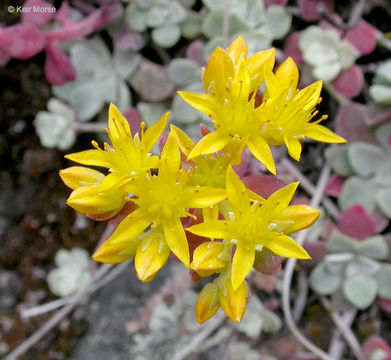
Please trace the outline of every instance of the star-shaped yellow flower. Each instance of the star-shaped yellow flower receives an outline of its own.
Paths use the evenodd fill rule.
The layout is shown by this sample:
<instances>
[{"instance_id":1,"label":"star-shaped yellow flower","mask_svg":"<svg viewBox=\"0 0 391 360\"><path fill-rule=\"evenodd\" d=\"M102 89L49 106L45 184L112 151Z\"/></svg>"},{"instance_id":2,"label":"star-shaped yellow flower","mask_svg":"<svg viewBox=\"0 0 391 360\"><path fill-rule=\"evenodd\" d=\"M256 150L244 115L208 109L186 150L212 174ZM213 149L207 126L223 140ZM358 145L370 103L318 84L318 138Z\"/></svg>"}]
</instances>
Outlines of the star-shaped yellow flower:
<instances>
[{"instance_id":1,"label":"star-shaped yellow flower","mask_svg":"<svg viewBox=\"0 0 391 360\"><path fill-rule=\"evenodd\" d=\"M315 110L315 106L321 101L320 94L322 87L322 81L316 82L299 91L297 87L299 76L297 66L291 58L289 58L280 65L275 74L269 70L265 70L266 88L262 104L254 110L255 117L261 121L260 134L266 140L269 145L281 145L285 144L291 157L299 161L302 149L300 141L307 137L318 141L330 143L343 143L347 141L327 128L318 123L328 117L324 116L314 122L310 122L319 112Z\"/></svg>"},{"instance_id":2,"label":"star-shaped yellow flower","mask_svg":"<svg viewBox=\"0 0 391 360\"><path fill-rule=\"evenodd\" d=\"M216 130L202 138L189 154L188 158L191 159L202 154L211 154L221 150L229 144L241 147L247 146L253 155L269 169L275 175L275 167L270 148L259 132L261 124L259 119L254 115L254 106L256 91L264 80L264 71L273 69L275 49L262 51L247 59L247 48L243 38L239 37L231 46L227 52L219 47L212 54L204 72L203 81L206 94L200 94L179 92L182 98L196 109L211 117Z\"/></svg>"},{"instance_id":3,"label":"star-shaped yellow flower","mask_svg":"<svg viewBox=\"0 0 391 360\"><path fill-rule=\"evenodd\" d=\"M189 215L188 209L209 207L225 199L226 193L224 189L213 188L209 187L191 186L185 181L181 180L181 173L180 169L181 161L179 149L174 135L171 131L161 154L161 164L157 175L147 175L144 180L139 179L132 192L136 196L135 203L139 207L122 221L108 240L97 250L93 257L97 261L105 262L106 254L112 254L111 248L125 249L128 243L133 243L138 236L151 225L153 228L159 225L162 227L166 243L172 252L188 267L190 258L187 239L180 219Z\"/></svg>"},{"instance_id":4,"label":"star-shaped yellow flower","mask_svg":"<svg viewBox=\"0 0 391 360\"><path fill-rule=\"evenodd\" d=\"M261 251L264 246L276 254L285 257L293 257L301 259L309 259L310 257L306 251L291 238L287 234L307 227L313 224L319 216L320 212L306 205L288 206L299 183L291 184L277 191L261 204L256 201L251 203L245 187L230 166L227 172L227 180L226 187L228 200L232 208L229 218L223 221L219 220L205 222L187 228L187 230L197 235L222 239L231 239L232 243L236 245L236 249L232 262L232 284L234 291L239 287L254 265L255 251Z\"/></svg>"}]
</instances>

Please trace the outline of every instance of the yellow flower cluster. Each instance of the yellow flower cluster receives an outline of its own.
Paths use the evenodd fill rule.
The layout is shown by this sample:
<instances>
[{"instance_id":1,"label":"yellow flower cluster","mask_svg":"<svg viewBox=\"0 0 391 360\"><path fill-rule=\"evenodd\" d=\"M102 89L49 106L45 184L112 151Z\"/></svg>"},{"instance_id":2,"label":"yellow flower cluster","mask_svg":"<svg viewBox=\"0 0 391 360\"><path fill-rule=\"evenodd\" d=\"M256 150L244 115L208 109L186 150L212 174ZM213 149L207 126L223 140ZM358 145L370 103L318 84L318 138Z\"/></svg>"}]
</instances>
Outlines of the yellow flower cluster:
<instances>
[{"instance_id":1,"label":"yellow flower cluster","mask_svg":"<svg viewBox=\"0 0 391 360\"><path fill-rule=\"evenodd\" d=\"M204 94L180 93L183 99L195 108L211 117L215 130L206 135L196 144L180 129L171 125L169 135L159 157L149 153L166 128L169 114L164 114L160 120L146 130L143 123L140 134L132 135L128 122L112 103L110 107L107 133L112 145L105 143L103 150L93 141L94 149L69 155L65 157L82 165L91 165L108 169L107 174L85 167L75 166L59 171L64 183L73 190L66 203L77 211L103 220L113 217L129 202L133 203L132 211L122 220L113 233L93 254L93 259L105 263L118 263L133 258L138 278L144 282L152 280L165 264L172 253L186 266L202 277L218 274L201 291L195 307L198 321L203 322L212 317L220 307L235 322L240 321L245 313L248 292L245 279L253 267L259 268L259 263L271 252L280 256L304 259L310 258L306 251L288 235L312 225L320 212L306 205L289 205L299 183L289 184L265 199L246 187L231 167L240 163L242 151L246 148L272 173L276 172L270 145L285 145L293 159L300 160L301 140L306 137L325 142L336 143L346 141L318 123L323 119L310 122L317 113L314 108L320 101L321 82L317 82L301 90L297 90L298 70L293 60L288 59L273 73L275 49L259 52L247 59L247 45L241 36L226 50L217 48L212 54L203 74ZM190 254L188 238L190 234L205 237L205 241ZM261 103L256 105L256 95L262 83L266 84ZM193 224L184 229L183 218L193 219ZM197 212L202 219L196 219L194 209L202 209ZM184 162L181 153L188 159Z\"/></svg>"}]
</instances>

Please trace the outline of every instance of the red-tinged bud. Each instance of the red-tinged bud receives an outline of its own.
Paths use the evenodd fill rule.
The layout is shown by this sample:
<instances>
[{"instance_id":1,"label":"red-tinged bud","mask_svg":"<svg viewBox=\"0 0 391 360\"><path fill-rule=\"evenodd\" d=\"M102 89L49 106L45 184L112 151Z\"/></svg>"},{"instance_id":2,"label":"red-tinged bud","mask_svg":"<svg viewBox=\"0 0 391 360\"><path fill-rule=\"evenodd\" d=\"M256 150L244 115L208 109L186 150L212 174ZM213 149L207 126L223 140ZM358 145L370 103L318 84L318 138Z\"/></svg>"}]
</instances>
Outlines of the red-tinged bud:
<instances>
[{"instance_id":1,"label":"red-tinged bud","mask_svg":"<svg viewBox=\"0 0 391 360\"><path fill-rule=\"evenodd\" d=\"M255 256L254 269L262 273L269 275L273 275L278 276L281 270L281 257L277 255L268 249L264 247L261 251L256 251Z\"/></svg>"},{"instance_id":2,"label":"red-tinged bud","mask_svg":"<svg viewBox=\"0 0 391 360\"><path fill-rule=\"evenodd\" d=\"M216 281L206 284L202 290L199 295L195 305L195 312L197 320L200 324L208 320L215 315L220 307L219 303L218 288Z\"/></svg>"}]
</instances>

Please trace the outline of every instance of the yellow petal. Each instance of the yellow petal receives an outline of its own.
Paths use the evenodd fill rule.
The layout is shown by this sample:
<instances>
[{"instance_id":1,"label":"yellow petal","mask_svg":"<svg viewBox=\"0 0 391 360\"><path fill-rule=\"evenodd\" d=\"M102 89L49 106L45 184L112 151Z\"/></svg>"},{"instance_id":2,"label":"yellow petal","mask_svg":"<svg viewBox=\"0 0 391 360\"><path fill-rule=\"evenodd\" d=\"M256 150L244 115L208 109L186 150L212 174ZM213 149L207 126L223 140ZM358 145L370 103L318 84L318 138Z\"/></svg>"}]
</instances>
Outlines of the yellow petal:
<instances>
[{"instance_id":1,"label":"yellow petal","mask_svg":"<svg viewBox=\"0 0 391 360\"><path fill-rule=\"evenodd\" d=\"M235 98L234 110L239 111L244 113L247 109L248 105L248 101L250 90L250 79L247 66L247 61L243 58L241 58L238 65L235 75L231 85L231 95L234 100ZM242 107L238 108L238 101Z\"/></svg>"},{"instance_id":2,"label":"yellow petal","mask_svg":"<svg viewBox=\"0 0 391 360\"><path fill-rule=\"evenodd\" d=\"M195 271L201 276L209 276L210 272L218 272L226 268L229 264L230 258L222 255L225 251L225 245L220 242L204 242L199 245L193 252L193 260L190 266Z\"/></svg>"},{"instance_id":3,"label":"yellow petal","mask_svg":"<svg viewBox=\"0 0 391 360\"><path fill-rule=\"evenodd\" d=\"M158 140L166 127L168 119L170 112L165 112L167 113L163 114L161 118L146 130L146 131L142 137L141 141L143 148L147 154L148 153L149 153L152 148Z\"/></svg>"},{"instance_id":4,"label":"yellow petal","mask_svg":"<svg viewBox=\"0 0 391 360\"><path fill-rule=\"evenodd\" d=\"M105 177L105 175L95 170L89 168L83 167L75 166L60 170L59 174L65 185L72 189L75 189L81 186L91 185L100 183Z\"/></svg>"},{"instance_id":5,"label":"yellow petal","mask_svg":"<svg viewBox=\"0 0 391 360\"><path fill-rule=\"evenodd\" d=\"M281 233L279 234L275 233L267 238L262 244L276 254L285 257L289 258L290 257L300 259L311 259L310 255L307 252L303 247L298 244L295 240L288 236Z\"/></svg>"},{"instance_id":6,"label":"yellow petal","mask_svg":"<svg viewBox=\"0 0 391 360\"><path fill-rule=\"evenodd\" d=\"M106 244L110 246L128 242L137 237L152 223L150 219L141 209L137 209L131 213L118 225L116 229L106 242Z\"/></svg>"},{"instance_id":7,"label":"yellow petal","mask_svg":"<svg viewBox=\"0 0 391 360\"><path fill-rule=\"evenodd\" d=\"M309 126L304 130L303 135L312 139L315 140L328 143L347 143L346 139L343 138L337 135L327 128L321 125L317 124L310 124L310 126Z\"/></svg>"},{"instance_id":8,"label":"yellow petal","mask_svg":"<svg viewBox=\"0 0 391 360\"><path fill-rule=\"evenodd\" d=\"M225 189L203 186L205 187L195 187L190 190L192 194L189 200L185 205L186 207L191 208L202 208L211 206L216 204L226 198L226 193Z\"/></svg>"},{"instance_id":9,"label":"yellow petal","mask_svg":"<svg viewBox=\"0 0 391 360\"><path fill-rule=\"evenodd\" d=\"M214 119L218 119L221 118L222 108L221 104L217 101L215 97L210 95L205 94L191 93L178 91L178 93L186 102L197 110L201 112Z\"/></svg>"},{"instance_id":10,"label":"yellow petal","mask_svg":"<svg viewBox=\"0 0 391 360\"><path fill-rule=\"evenodd\" d=\"M300 142L297 138L291 137L284 135L284 141L286 145L290 156L297 161L300 161L300 157L302 149L301 143Z\"/></svg>"},{"instance_id":11,"label":"yellow petal","mask_svg":"<svg viewBox=\"0 0 391 360\"><path fill-rule=\"evenodd\" d=\"M263 83L265 79L264 75L264 71L272 71L274 66L275 58L275 48L267 50L261 51L255 54L248 59L247 64L249 74L250 78L250 92L254 91Z\"/></svg>"},{"instance_id":12,"label":"yellow petal","mask_svg":"<svg viewBox=\"0 0 391 360\"><path fill-rule=\"evenodd\" d=\"M228 199L234 211L240 210L247 205L249 207L249 199L245 185L241 182L239 178L230 165L227 170L226 186Z\"/></svg>"},{"instance_id":13,"label":"yellow petal","mask_svg":"<svg viewBox=\"0 0 391 360\"><path fill-rule=\"evenodd\" d=\"M216 282L212 282L205 285L201 291L196 302L195 307L195 312L197 320L200 324L206 321L215 315L219 308L220 308L218 292L218 288Z\"/></svg>"},{"instance_id":14,"label":"yellow petal","mask_svg":"<svg viewBox=\"0 0 391 360\"><path fill-rule=\"evenodd\" d=\"M111 139L116 143L122 139L127 138L132 136L129 124L127 120L112 102L109 107L109 118L108 122Z\"/></svg>"},{"instance_id":15,"label":"yellow petal","mask_svg":"<svg viewBox=\"0 0 391 360\"><path fill-rule=\"evenodd\" d=\"M126 201L127 194L123 191L117 190L107 193L101 194L99 190L99 186L93 185L77 187L66 201L68 205L80 213L91 215L100 215L112 212L117 212L122 208Z\"/></svg>"},{"instance_id":16,"label":"yellow petal","mask_svg":"<svg viewBox=\"0 0 391 360\"><path fill-rule=\"evenodd\" d=\"M276 78L278 79L283 86L291 88L292 90L296 90L298 82L299 76L299 74L297 66L293 59L289 56L277 69L275 73Z\"/></svg>"},{"instance_id":17,"label":"yellow petal","mask_svg":"<svg viewBox=\"0 0 391 360\"><path fill-rule=\"evenodd\" d=\"M218 205L211 205L213 206L209 206L202 208L202 212L203 218L205 222L207 221L216 220L218 219L219 207Z\"/></svg>"},{"instance_id":18,"label":"yellow petal","mask_svg":"<svg viewBox=\"0 0 391 360\"><path fill-rule=\"evenodd\" d=\"M185 229L192 233L200 236L220 239L231 238L232 234L229 230L228 225L226 221L214 220L216 221L210 221L194 225Z\"/></svg>"},{"instance_id":19,"label":"yellow petal","mask_svg":"<svg viewBox=\"0 0 391 360\"><path fill-rule=\"evenodd\" d=\"M187 157L190 153L190 151L194 148L195 144L193 141L187 134L177 127L173 125L170 125L170 129L174 134L175 136L181 151Z\"/></svg>"},{"instance_id":20,"label":"yellow petal","mask_svg":"<svg viewBox=\"0 0 391 360\"><path fill-rule=\"evenodd\" d=\"M218 130L210 133L201 139L192 150L189 155L188 160L194 158L202 154L209 154L214 153L221 150L230 140L229 136L224 134Z\"/></svg>"},{"instance_id":21,"label":"yellow petal","mask_svg":"<svg viewBox=\"0 0 391 360\"><path fill-rule=\"evenodd\" d=\"M122 176L116 173L109 173L104 179L100 185L99 190L101 192L106 192L121 188L121 186L126 185L130 180L131 182L131 177L126 175L122 175Z\"/></svg>"},{"instance_id":22,"label":"yellow petal","mask_svg":"<svg viewBox=\"0 0 391 360\"><path fill-rule=\"evenodd\" d=\"M226 91L227 83L228 79L233 77L234 73L234 66L232 61L230 57L226 51L219 47L217 47L212 53L206 66L203 78L204 89L207 94L211 94L215 93L218 97L224 97Z\"/></svg>"},{"instance_id":23,"label":"yellow petal","mask_svg":"<svg viewBox=\"0 0 391 360\"><path fill-rule=\"evenodd\" d=\"M241 321L244 315L246 309L247 299L247 287L245 282L242 282L235 292L233 289L232 284L230 277L227 277L224 283L220 289L219 287L219 298L220 304L225 314L233 321L237 323Z\"/></svg>"},{"instance_id":24,"label":"yellow petal","mask_svg":"<svg viewBox=\"0 0 391 360\"><path fill-rule=\"evenodd\" d=\"M280 222L284 222L290 224L280 230L286 234L290 234L295 232L306 228L312 225L316 222L319 217L321 213L319 210L315 209L310 206L306 205L294 205L290 206L285 210L275 219L277 224Z\"/></svg>"},{"instance_id":25,"label":"yellow petal","mask_svg":"<svg viewBox=\"0 0 391 360\"><path fill-rule=\"evenodd\" d=\"M173 219L166 219L162 221L162 225L167 243L171 250L186 267L189 267L190 257L189 253L189 249L187 240L182 224L178 217Z\"/></svg>"},{"instance_id":26,"label":"yellow petal","mask_svg":"<svg viewBox=\"0 0 391 360\"><path fill-rule=\"evenodd\" d=\"M173 179L176 179L181 163L181 159L178 144L176 140L175 135L171 132L170 132L161 154L161 164L159 172L159 177L165 177Z\"/></svg>"},{"instance_id":27,"label":"yellow petal","mask_svg":"<svg viewBox=\"0 0 391 360\"><path fill-rule=\"evenodd\" d=\"M256 159L266 166L267 169L274 175L276 175L276 171L274 162L272 154L269 146L263 138L259 136L252 136L247 142L247 146Z\"/></svg>"},{"instance_id":28,"label":"yellow petal","mask_svg":"<svg viewBox=\"0 0 391 360\"><path fill-rule=\"evenodd\" d=\"M166 264L170 254L170 249L168 246L164 236L161 232L154 231L152 230L141 236L142 239L135 256L135 267L137 275L140 281L145 282L151 281L162 267Z\"/></svg>"},{"instance_id":29,"label":"yellow petal","mask_svg":"<svg viewBox=\"0 0 391 360\"><path fill-rule=\"evenodd\" d=\"M108 153L100 149L91 149L93 150L88 150L76 153L66 155L65 158L66 158L72 161L85 165L101 166L102 167L110 168L111 166L110 162L108 160Z\"/></svg>"},{"instance_id":30,"label":"yellow petal","mask_svg":"<svg viewBox=\"0 0 391 360\"><path fill-rule=\"evenodd\" d=\"M109 245L104 242L96 251L93 255L92 258L96 261L103 263L110 264L114 264L126 261L134 257L138 246L141 241L137 238L129 239L129 241L114 245Z\"/></svg>"},{"instance_id":31,"label":"yellow petal","mask_svg":"<svg viewBox=\"0 0 391 360\"><path fill-rule=\"evenodd\" d=\"M254 264L255 255L255 251L253 247L251 248L245 245L242 245L239 243L236 248L236 250L233 258L232 267L232 273L231 278L233 290L236 291L243 282L245 278L250 272Z\"/></svg>"},{"instance_id":32,"label":"yellow petal","mask_svg":"<svg viewBox=\"0 0 391 360\"><path fill-rule=\"evenodd\" d=\"M247 45L243 37L242 36L238 36L230 45L227 51L234 63L234 64L238 64L239 61L242 56L245 60L247 57Z\"/></svg>"}]
</instances>

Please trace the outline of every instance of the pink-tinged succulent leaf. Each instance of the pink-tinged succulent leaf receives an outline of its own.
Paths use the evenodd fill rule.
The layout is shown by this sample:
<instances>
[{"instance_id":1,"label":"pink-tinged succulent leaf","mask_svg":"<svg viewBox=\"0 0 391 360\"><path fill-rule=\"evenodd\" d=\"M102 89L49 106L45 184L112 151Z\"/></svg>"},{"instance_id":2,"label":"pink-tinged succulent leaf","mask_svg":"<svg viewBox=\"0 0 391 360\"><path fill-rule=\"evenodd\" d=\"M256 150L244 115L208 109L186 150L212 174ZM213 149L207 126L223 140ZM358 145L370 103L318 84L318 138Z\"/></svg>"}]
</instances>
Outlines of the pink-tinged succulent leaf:
<instances>
[{"instance_id":1,"label":"pink-tinged succulent leaf","mask_svg":"<svg viewBox=\"0 0 391 360\"><path fill-rule=\"evenodd\" d=\"M60 24L64 26L69 23L73 21L69 20L70 11L70 7L68 1L63 1L60 8L58 10L55 14L55 21Z\"/></svg>"},{"instance_id":2,"label":"pink-tinged succulent leaf","mask_svg":"<svg viewBox=\"0 0 391 360\"><path fill-rule=\"evenodd\" d=\"M389 223L389 219L380 212L377 212L372 215L376 223L376 226L375 233L379 234L380 233L388 227Z\"/></svg>"},{"instance_id":3,"label":"pink-tinged succulent leaf","mask_svg":"<svg viewBox=\"0 0 391 360\"><path fill-rule=\"evenodd\" d=\"M264 2L266 7L270 6L271 5L276 5L285 6L288 2L288 0L265 0Z\"/></svg>"},{"instance_id":4,"label":"pink-tinged succulent leaf","mask_svg":"<svg viewBox=\"0 0 391 360\"><path fill-rule=\"evenodd\" d=\"M0 51L14 58L24 60L32 57L39 53L45 47L45 39L42 33L36 26L28 24L20 24L4 28L0 28Z\"/></svg>"},{"instance_id":5,"label":"pink-tinged succulent leaf","mask_svg":"<svg viewBox=\"0 0 391 360\"><path fill-rule=\"evenodd\" d=\"M373 216L361 205L357 204L344 211L340 216L339 221L339 229L344 233L356 239L361 240L371 236L376 233L376 229L377 223Z\"/></svg>"},{"instance_id":6,"label":"pink-tinged succulent leaf","mask_svg":"<svg viewBox=\"0 0 391 360\"><path fill-rule=\"evenodd\" d=\"M247 170L249 163L249 156L250 158L249 150L248 152L246 148L242 153L241 156L241 161L240 165L233 166L233 168L236 173L239 177L243 177L247 171Z\"/></svg>"},{"instance_id":7,"label":"pink-tinged succulent leaf","mask_svg":"<svg viewBox=\"0 0 391 360\"><path fill-rule=\"evenodd\" d=\"M373 354L376 350L380 350L384 351L387 356L391 356L391 351L390 347L386 342L384 339L379 336L375 335L373 335L365 341L363 345L363 350L365 358L370 359Z\"/></svg>"},{"instance_id":8,"label":"pink-tinged succulent leaf","mask_svg":"<svg viewBox=\"0 0 391 360\"><path fill-rule=\"evenodd\" d=\"M287 39L285 43L284 49L284 53L288 56L289 56L295 61L297 65L301 65L305 63L304 62L301 51L300 50L298 45L300 37L300 32L295 32L291 34L290 34Z\"/></svg>"},{"instance_id":9,"label":"pink-tinged succulent leaf","mask_svg":"<svg viewBox=\"0 0 391 360\"><path fill-rule=\"evenodd\" d=\"M391 314L391 300L388 300L379 298L379 304L383 311L384 311Z\"/></svg>"},{"instance_id":10,"label":"pink-tinged succulent leaf","mask_svg":"<svg viewBox=\"0 0 391 360\"><path fill-rule=\"evenodd\" d=\"M159 147L160 153L164 147L165 144L167 140L169 133L169 132L165 131L167 132L163 132L159 140Z\"/></svg>"},{"instance_id":11,"label":"pink-tinged succulent leaf","mask_svg":"<svg viewBox=\"0 0 391 360\"><path fill-rule=\"evenodd\" d=\"M262 197L267 198L276 191L280 189L286 185L284 182L275 176L271 175L247 175L242 180L246 187L253 191Z\"/></svg>"},{"instance_id":12,"label":"pink-tinged succulent leaf","mask_svg":"<svg viewBox=\"0 0 391 360\"><path fill-rule=\"evenodd\" d=\"M298 2L299 8L303 18L306 20L312 21L320 19L321 16L317 10L319 4L323 4L328 11L332 13L334 6L334 0L298 0Z\"/></svg>"},{"instance_id":13,"label":"pink-tinged succulent leaf","mask_svg":"<svg viewBox=\"0 0 391 360\"><path fill-rule=\"evenodd\" d=\"M374 144L376 143L372 134L365 120L367 116L368 109L364 105L352 102L348 102L347 104L340 107L337 112L335 121L336 133L348 140L349 142L356 141L361 141Z\"/></svg>"},{"instance_id":14,"label":"pink-tinged succulent leaf","mask_svg":"<svg viewBox=\"0 0 391 360\"><path fill-rule=\"evenodd\" d=\"M319 27L325 30L333 30L338 33L338 35L341 37L343 35L343 31L340 29L336 27L329 22L325 20L321 20L319 23ZM334 13L331 16L336 23L343 23L343 21L341 17L338 14Z\"/></svg>"},{"instance_id":15,"label":"pink-tinged succulent leaf","mask_svg":"<svg viewBox=\"0 0 391 360\"><path fill-rule=\"evenodd\" d=\"M56 43L49 43L45 49L46 53L45 70L45 74L48 81L51 85L59 86L62 85L66 82L75 80L76 76L76 72L73 66L68 57L59 47Z\"/></svg>"},{"instance_id":16,"label":"pink-tinged succulent leaf","mask_svg":"<svg viewBox=\"0 0 391 360\"><path fill-rule=\"evenodd\" d=\"M125 51L129 50L137 52L143 48L145 44L143 37L139 33L135 32L128 28L125 28L125 29L116 35L114 39L115 45L117 49Z\"/></svg>"},{"instance_id":17,"label":"pink-tinged succulent leaf","mask_svg":"<svg viewBox=\"0 0 391 360\"><path fill-rule=\"evenodd\" d=\"M129 124L133 135L140 131L140 124L142 120L141 116L137 109L133 108L132 108L128 110L123 114L124 116L127 120Z\"/></svg>"},{"instance_id":18,"label":"pink-tinged succulent leaf","mask_svg":"<svg viewBox=\"0 0 391 360\"><path fill-rule=\"evenodd\" d=\"M118 16L119 12L119 8L116 4L112 4L98 9L80 21L78 22L69 22L61 28L47 31L44 35L47 41L65 41L88 35L95 31L100 29L110 23Z\"/></svg>"},{"instance_id":19,"label":"pink-tinged succulent leaf","mask_svg":"<svg viewBox=\"0 0 391 360\"><path fill-rule=\"evenodd\" d=\"M272 275L268 275L260 273L255 273L252 279L252 280L255 287L260 290L270 294L274 291L275 287L276 277Z\"/></svg>"},{"instance_id":20,"label":"pink-tinged succulent leaf","mask_svg":"<svg viewBox=\"0 0 391 360\"><path fill-rule=\"evenodd\" d=\"M346 180L346 179L336 174L333 174L329 179L326 185L325 192L326 195L335 197L339 197L340 194L342 190L343 185Z\"/></svg>"},{"instance_id":21,"label":"pink-tinged succulent leaf","mask_svg":"<svg viewBox=\"0 0 391 360\"><path fill-rule=\"evenodd\" d=\"M32 11L26 12L22 12L21 16L21 20L22 24L28 24L36 26L40 28L41 27L49 23L53 18L55 14L55 9L53 5L43 0L27 0L22 6L32 8L35 6L41 10L38 12Z\"/></svg>"},{"instance_id":22,"label":"pink-tinged succulent leaf","mask_svg":"<svg viewBox=\"0 0 391 360\"><path fill-rule=\"evenodd\" d=\"M193 41L188 47L186 51L186 57L191 60L195 62L200 66L205 66L206 63L205 58L205 45L203 41L199 39Z\"/></svg>"},{"instance_id":23,"label":"pink-tinged succulent leaf","mask_svg":"<svg viewBox=\"0 0 391 360\"><path fill-rule=\"evenodd\" d=\"M387 142L387 145L390 151L391 151L391 135L390 135Z\"/></svg>"},{"instance_id":24,"label":"pink-tinged succulent leaf","mask_svg":"<svg viewBox=\"0 0 391 360\"><path fill-rule=\"evenodd\" d=\"M307 265L305 264L311 265L319 263L324 257L326 255L325 244L323 241L305 241L303 245L304 248L312 258L309 262L305 261L302 262L303 265Z\"/></svg>"},{"instance_id":25,"label":"pink-tinged succulent leaf","mask_svg":"<svg viewBox=\"0 0 391 360\"><path fill-rule=\"evenodd\" d=\"M11 56L9 56L6 52L2 51L0 51L0 67L3 67L8 63L11 58Z\"/></svg>"},{"instance_id":26,"label":"pink-tinged succulent leaf","mask_svg":"<svg viewBox=\"0 0 391 360\"><path fill-rule=\"evenodd\" d=\"M272 275L277 276L280 274L282 261L280 256L277 255L268 249L264 247L261 252L257 251L255 256L254 267L257 271L262 273L266 275Z\"/></svg>"},{"instance_id":27,"label":"pink-tinged succulent leaf","mask_svg":"<svg viewBox=\"0 0 391 360\"><path fill-rule=\"evenodd\" d=\"M354 98L360 94L363 88L364 82L364 77L362 69L357 65L353 65L348 69L343 71L332 83L336 91L350 98Z\"/></svg>"},{"instance_id":28,"label":"pink-tinged succulent leaf","mask_svg":"<svg viewBox=\"0 0 391 360\"><path fill-rule=\"evenodd\" d=\"M365 21L360 21L353 29L347 32L345 39L352 43L361 55L367 55L371 53L375 50L377 42L376 38L377 36L377 30Z\"/></svg>"},{"instance_id":29,"label":"pink-tinged succulent leaf","mask_svg":"<svg viewBox=\"0 0 391 360\"><path fill-rule=\"evenodd\" d=\"M391 118L391 109L384 109L384 107L379 106L375 104L370 103L368 106L368 110L365 115L364 117L364 121L366 125L371 126L378 125L387 121Z\"/></svg>"}]
</instances>

